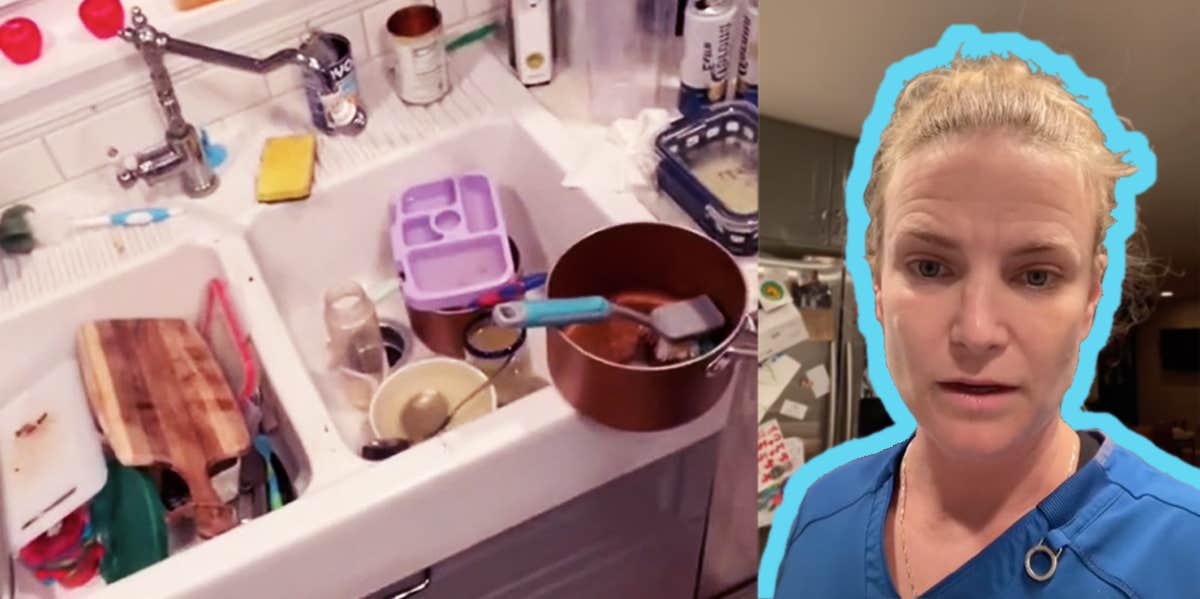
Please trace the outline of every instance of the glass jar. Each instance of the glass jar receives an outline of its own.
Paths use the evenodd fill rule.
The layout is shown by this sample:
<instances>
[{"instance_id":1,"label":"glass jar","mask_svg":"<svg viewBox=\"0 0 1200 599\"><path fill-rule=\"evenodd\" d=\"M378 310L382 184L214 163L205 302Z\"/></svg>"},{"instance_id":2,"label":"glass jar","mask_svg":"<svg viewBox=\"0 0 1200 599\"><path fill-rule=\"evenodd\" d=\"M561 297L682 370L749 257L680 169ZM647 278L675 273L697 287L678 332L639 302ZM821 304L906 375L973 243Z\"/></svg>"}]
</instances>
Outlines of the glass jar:
<instances>
[{"instance_id":1,"label":"glass jar","mask_svg":"<svg viewBox=\"0 0 1200 599\"><path fill-rule=\"evenodd\" d=\"M384 344L374 305L362 287L353 281L348 281L327 289L324 299L324 315L330 354L330 366L341 383L347 400L354 407L363 410L368 408L375 390L387 374L388 368Z\"/></svg>"}]
</instances>

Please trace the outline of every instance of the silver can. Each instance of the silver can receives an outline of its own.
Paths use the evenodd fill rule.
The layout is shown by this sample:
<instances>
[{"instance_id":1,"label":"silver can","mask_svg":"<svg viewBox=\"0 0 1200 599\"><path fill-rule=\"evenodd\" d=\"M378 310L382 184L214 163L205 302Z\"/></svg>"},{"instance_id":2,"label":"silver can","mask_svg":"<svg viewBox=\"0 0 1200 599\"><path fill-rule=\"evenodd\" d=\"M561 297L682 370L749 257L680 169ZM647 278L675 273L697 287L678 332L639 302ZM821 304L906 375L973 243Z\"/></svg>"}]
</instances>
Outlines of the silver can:
<instances>
[{"instance_id":1,"label":"silver can","mask_svg":"<svg viewBox=\"0 0 1200 599\"><path fill-rule=\"evenodd\" d=\"M354 62L352 58L349 39L337 34L320 32L311 32L300 46L300 52L305 58L307 68L302 73L307 100L314 125L324 133L356 135L366 127L367 115L360 97Z\"/></svg>"},{"instance_id":2,"label":"silver can","mask_svg":"<svg viewBox=\"0 0 1200 599\"><path fill-rule=\"evenodd\" d=\"M444 97L450 91L450 85L441 13L436 7L427 5L412 5L392 13L387 22L387 29L391 36L393 50L395 54L394 86L401 100L410 104L430 104Z\"/></svg>"},{"instance_id":3,"label":"silver can","mask_svg":"<svg viewBox=\"0 0 1200 599\"><path fill-rule=\"evenodd\" d=\"M732 0L689 0L684 17L684 53L680 68L680 88L679 109L684 115L692 116L710 104L724 100L730 78L731 55L733 50L736 7Z\"/></svg>"}]
</instances>

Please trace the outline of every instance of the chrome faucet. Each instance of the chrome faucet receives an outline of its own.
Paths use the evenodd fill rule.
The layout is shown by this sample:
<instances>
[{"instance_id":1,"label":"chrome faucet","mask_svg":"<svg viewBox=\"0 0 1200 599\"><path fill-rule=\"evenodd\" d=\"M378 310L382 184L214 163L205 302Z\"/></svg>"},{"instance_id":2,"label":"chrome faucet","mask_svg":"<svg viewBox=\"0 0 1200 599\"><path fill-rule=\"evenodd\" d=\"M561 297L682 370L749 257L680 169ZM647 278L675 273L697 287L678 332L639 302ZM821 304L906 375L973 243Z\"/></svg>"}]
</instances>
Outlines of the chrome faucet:
<instances>
[{"instance_id":1,"label":"chrome faucet","mask_svg":"<svg viewBox=\"0 0 1200 599\"><path fill-rule=\"evenodd\" d=\"M183 55L202 61L257 73L266 73L288 63L303 68L304 81L314 125L328 134L357 134L366 126L366 113L360 102L349 41L341 35L312 31L299 49L283 49L262 60L173 38L151 26L139 7L131 9L131 25L120 32L120 37L137 48L148 67L158 103L167 121L165 144L137 155L133 167L118 172L117 181L127 189L141 179L152 185L178 172L181 176L183 190L189 197L204 197L216 190L219 180L205 158L202 140L195 127L185 120L163 59L167 52Z\"/></svg>"}]
</instances>

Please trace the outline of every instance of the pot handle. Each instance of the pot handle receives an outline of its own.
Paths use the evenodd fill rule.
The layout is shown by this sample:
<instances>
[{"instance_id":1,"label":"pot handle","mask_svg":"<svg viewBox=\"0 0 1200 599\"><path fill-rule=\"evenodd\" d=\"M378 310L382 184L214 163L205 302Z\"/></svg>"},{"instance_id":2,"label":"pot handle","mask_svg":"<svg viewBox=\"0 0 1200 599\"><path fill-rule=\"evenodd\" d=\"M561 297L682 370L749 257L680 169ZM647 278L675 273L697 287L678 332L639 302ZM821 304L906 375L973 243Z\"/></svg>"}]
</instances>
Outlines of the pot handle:
<instances>
[{"instance_id":1,"label":"pot handle","mask_svg":"<svg viewBox=\"0 0 1200 599\"><path fill-rule=\"evenodd\" d=\"M705 375L710 378L715 377L726 369L735 361L753 358L756 362L758 357L757 342L758 338L757 325L757 312L752 312L745 315L741 323L733 341L719 357L711 362L705 369Z\"/></svg>"}]
</instances>

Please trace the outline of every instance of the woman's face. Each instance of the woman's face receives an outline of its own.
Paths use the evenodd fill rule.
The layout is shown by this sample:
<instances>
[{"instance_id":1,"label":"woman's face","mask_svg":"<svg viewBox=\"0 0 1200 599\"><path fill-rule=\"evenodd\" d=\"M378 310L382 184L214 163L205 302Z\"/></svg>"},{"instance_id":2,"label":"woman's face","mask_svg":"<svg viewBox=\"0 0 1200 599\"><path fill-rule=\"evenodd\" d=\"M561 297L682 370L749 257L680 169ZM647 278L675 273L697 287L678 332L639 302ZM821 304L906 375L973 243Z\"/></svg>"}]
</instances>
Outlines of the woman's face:
<instances>
[{"instance_id":1,"label":"woman's face","mask_svg":"<svg viewBox=\"0 0 1200 599\"><path fill-rule=\"evenodd\" d=\"M944 450L983 461L1029 443L1057 418L1062 397L1075 374L1079 348L1093 321L1105 261L1094 252L1095 204L1087 195L1080 170L1065 158L1035 149L1007 131L984 131L965 134L921 148L899 164L884 191L882 254L875 283L876 313L884 329L887 361L893 380L924 434Z\"/></svg>"}]
</instances>

